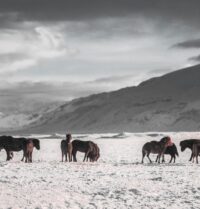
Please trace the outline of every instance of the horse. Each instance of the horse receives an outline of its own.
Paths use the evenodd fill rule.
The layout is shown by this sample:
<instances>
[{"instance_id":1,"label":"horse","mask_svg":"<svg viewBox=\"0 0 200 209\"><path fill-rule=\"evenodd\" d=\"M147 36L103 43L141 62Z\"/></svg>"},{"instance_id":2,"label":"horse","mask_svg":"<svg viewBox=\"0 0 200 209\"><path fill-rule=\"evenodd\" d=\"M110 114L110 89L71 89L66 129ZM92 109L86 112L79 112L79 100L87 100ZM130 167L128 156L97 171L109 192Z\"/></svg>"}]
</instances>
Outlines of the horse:
<instances>
[{"instance_id":1,"label":"horse","mask_svg":"<svg viewBox=\"0 0 200 209\"><path fill-rule=\"evenodd\" d=\"M173 145L167 147L164 153L165 154L167 154L171 156L171 158L169 162L170 164L174 158L174 162L175 164L176 156L179 156L176 145L173 143ZM162 161L163 162L165 162L164 155ZM157 155L156 162L158 161L158 157Z\"/></svg>"},{"instance_id":2,"label":"horse","mask_svg":"<svg viewBox=\"0 0 200 209\"><path fill-rule=\"evenodd\" d=\"M160 159L162 155L163 156L165 151L168 145L169 147L172 144L171 139L170 137L165 137L163 138L159 141L153 141L145 143L142 149L142 164L145 156L146 154L151 164L152 162L149 156L151 154L149 153L158 154L158 163L160 163Z\"/></svg>"},{"instance_id":3,"label":"horse","mask_svg":"<svg viewBox=\"0 0 200 209\"><path fill-rule=\"evenodd\" d=\"M192 152L193 146L193 144L196 143L200 143L200 140L196 139L190 139L186 140L180 141L181 150L182 152L185 151L186 148L189 148ZM192 160L193 154L191 154L191 156L189 160L190 162Z\"/></svg>"},{"instance_id":4,"label":"horse","mask_svg":"<svg viewBox=\"0 0 200 209\"><path fill-rule=\"evenodd\" d=\"M193 143L192 152L192 159L193 161L192 162L194 163L194 158L196 158L196 162L198 165L198 157L200 153L200 144L198 141L197 143Z\"/></svg>"},{"instance_id":5,"label":"horse","mask_svg":"<svg viewBox=\"0 0 200 209\"><path fill-rule=\"evenodd\" d=\"M74 140L73 142L72 140L72 144L73 148L72 151L73 161L77 162L77 158L76 157L77 151L85 153L85 155L83 161L84 162L88 156L90 152L92 152L94 148L94 143L92 141L88 141Z\"/></svg>"},{"instance_id":6,"label":"horse","mask_svg":"<svg viewBox=\"0 0 200 209\"><path fill-rule=\"evenodd\" d=\"M27 139L25 140L32 140L33 146L38 150L40 150L40 141L38 139L32 138ZM24 161L25 155L25 150L23 153L23 157L22 157L21 161ZM26 146L26 141L25 144Z\"/></svg>"},{"instance_id":7,"label":"horse","mask_svg":"<svg viewBox=\"0 0 200 209\"><path fill-rule=\"evenodd\" d=\"M90 160L90 162L93 162L98 160L100 156L100 150L97 144L93 143L93 148L91 152L90 151L87 157L87 161Z\"/></svg>"},{"instance_id":8,"label":"horse","mask_svg":"<svg viewBox=\"0 0 200 209\"><path fill-rule=\"evenodd\" d=\"M69 162L73 161L72 160L72 151L73 147L71 141L71 134L67 134L66 136L66 140L62 140L61 143L61 147L60 145L61 149L62 157L62 163L63 161L64 155L65 157L65 161L67 161L67 156L68 154Z\"/></svg>"},{"instance_id":9,"label":"horse","mask_svg":"<svg viewBox=\"0 0 200 209\"><path fill-rule=\"evenodd\" d=\"M34 147L33 140L32 139L28 139L27 141L26 139L25 152L25 160L26 164L27 162L31 162L32 164L32 154Z\"/></svg>"},{"instance_id":10,"label":"horse","mask_svg":"<svg viewBox=\"0 0 200 209\"><path fill-rule=\"evenodd\" d=\"M7 136L3 135L5 136L0 136L0 150L3 149L5 149L7 156L6 160L8 161L12 159L13 157L13 152L16 152L23 151L23 156L22 161L24 160L25 154L25 147L27 139L28 138L21 137L23 138L15 138L11 136ZM32 139L34 145L39 151L40 147L40 141L37 139Z\"/></svg>"}]
</instances>

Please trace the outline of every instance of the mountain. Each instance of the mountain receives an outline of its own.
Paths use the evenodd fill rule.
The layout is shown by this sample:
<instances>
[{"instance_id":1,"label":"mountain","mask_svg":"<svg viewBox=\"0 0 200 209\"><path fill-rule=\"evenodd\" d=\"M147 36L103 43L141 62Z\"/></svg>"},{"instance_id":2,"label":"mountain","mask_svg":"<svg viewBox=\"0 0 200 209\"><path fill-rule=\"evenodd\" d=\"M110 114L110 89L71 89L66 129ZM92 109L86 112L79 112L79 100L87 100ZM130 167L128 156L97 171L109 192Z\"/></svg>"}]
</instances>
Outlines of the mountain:
<instances>
[{"instance_id":1,"label":"mountain","mask_svg":"<svg viewBox=\"0 0 200 209\"><path fill-rule=\"evenodd\" d=\"M66 132L66 131L83 133L90 132L133 132L156 131L198 131L200 127L200 64L192 67L187 68L170 73L160 77L153 78L144 82L139 85L134 87L130 87L107 93L103 93L73 100L60 106L54 110L45 114L38 120L32 123L26 130L28 132L43 132L47 133L60 132Z\"/></svg>"}]
</instances>

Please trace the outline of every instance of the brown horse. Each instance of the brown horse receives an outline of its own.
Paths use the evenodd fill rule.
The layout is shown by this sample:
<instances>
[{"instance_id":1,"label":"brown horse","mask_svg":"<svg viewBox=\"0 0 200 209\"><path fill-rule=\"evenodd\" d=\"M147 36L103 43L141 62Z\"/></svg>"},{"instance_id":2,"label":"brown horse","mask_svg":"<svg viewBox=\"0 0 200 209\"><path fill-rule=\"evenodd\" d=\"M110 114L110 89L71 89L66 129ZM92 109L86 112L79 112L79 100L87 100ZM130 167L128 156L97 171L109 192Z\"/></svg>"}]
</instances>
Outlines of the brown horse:
<instances>
[{"instance_id":1,"label":"brown horse","mask_svg":"<svg viewBox=\"0 0 200 209\"><path fill-rule=\"evenodd\" d=\"M163 138L159 141L153 141L145 143L142 149L142 164L145 156L146 154L151 164L152 162L149 156L151 154L149 153L158 154L158 163L160 163L160 159L162 155L163 156L166 149L166 148L172 144L171 139L170 137L165 137Z\"/></svg>"},{"instance_id":2,"label":"brown horse","mask_svg":"<svg viewBox=\"0 0 200 209\"><path fill-rule=\"evenodd\" d=\"M67 134L66 136L66 140L62 140L61 143L61 149L62 157L62 161L63 163L63 159L65 155L65 161L68 161L67 159L67 155L68 155L69 161L70 163L72 160L72 151L73 147L71 141L72 137L71 134Z\"/></svg>"},{"instance_id":3,"label":"brown horse","mask_svg":"<svg viewBox=\"0 0 200 209\"><path fill-rule=\"evenodd\" d=\"M40 150L40 141L38 139L32 138L30 139L26 139L28 140L32 140L34 147L38 150ZM23 156L21 160L22 161L24 161L25 156L25 152L24 150ZM26 144L28 142L25 142L25 146ZM13 153L12 156L13 158Z\"/></svg>"},{"instance_id":4,"label":"brown horse","mask_svg":"<svg viewBox=\"0 0 200 209\"><path fill-rule=\"evenodd\" d=\"M73 141L72 142L73 149L72 151L73 161L77 162L77 160L76 155L78 151L81 152L85 153L85 155L83 161L84 162L88 156L90 152L92 152L94 148L94 143L91 141L87 141L75 140Z\"/></svg>"},{"instance_id":5,"label":"brown horse","mask_svg":"<svg viewBox=\"0 0 200 209\"><path fill-rule=\"evenodd\" d=\"M185 151L186 148L189 148L192 152L193 147L193 144L198 143L200 143L200 140L198 139L187 139L189 140L184 140L180 142L181 150L182 152ZM193 153L192 153L190 158L189 161L191 161L193 156Z\"/></svg>"},{"instance_id":6,"label":"brown horse","mask_svg":"<svg viewBox=\"0 0 200 209\"><path fill-rule=\"evenodd\" d=\"M33 141L30 139L26 141L25 152L25 160L26 164L27 162L31 162L32 164L32 154L34 147Z\"/></svg>"},{"instance_id":7,"label":"brown horse","mask_svg":"<svg viewBox=\"0 0 200 209\"><path fill-rule=\"evenodd\" d=\"M196 142L198 143L194 143L192 149L192 161L194 164L194 158L196 158L196 162L198 165L198 157L200 153L200 143Z\"/></svg>"}]
</instances>

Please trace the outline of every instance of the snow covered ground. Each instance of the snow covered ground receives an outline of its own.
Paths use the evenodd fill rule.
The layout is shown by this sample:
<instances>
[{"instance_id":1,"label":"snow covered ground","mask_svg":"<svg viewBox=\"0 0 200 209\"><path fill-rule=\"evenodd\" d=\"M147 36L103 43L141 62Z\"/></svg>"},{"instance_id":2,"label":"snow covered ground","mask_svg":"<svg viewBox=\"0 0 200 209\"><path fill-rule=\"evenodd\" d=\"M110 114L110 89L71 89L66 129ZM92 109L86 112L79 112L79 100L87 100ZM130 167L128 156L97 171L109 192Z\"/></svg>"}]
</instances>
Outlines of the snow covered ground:
<instances>
[{"instance_id":1,"label":"snow covered ground","mask_svg":"<svg viewBox=\"0 0 200 209\"><path fill-rule=\"evenodd\" d=\"M177 146L179 151L180 156L175 164L148 164L147 158L144 165L140 164L141 160L141 152L142 146L145 142L153 140L159 140L162 135L152 133L138 134L124 133L126 134L104 134L82 135L74 135L73 139L91 140L95 141L100 146L101 152L100 160L96 163L82 163L83 154L78 154L79 163L61 163L60 143L61 139L52 139L51 136L37 136L41 141L41 151L34 150L33 157L34 162L31 164L26 164L19 161L22 156L21 152L15 154L14 159L9 162L5 162L5 151L0 151L0 208L4 209L7 208L17 209L21 208L34 209L46 208L50 209L69 208L86 208L90 209L97 208L131 208L140 209L150 208L154 209L161 208L179 209L200 208L200 179L199 181L200 166L189 162L190 153L189 149L181 153L179 147L179 141L190 138L200 138L200 133L168 133ZM156 157L151 155L152 160Z\"/></svg>"}]
</instances>

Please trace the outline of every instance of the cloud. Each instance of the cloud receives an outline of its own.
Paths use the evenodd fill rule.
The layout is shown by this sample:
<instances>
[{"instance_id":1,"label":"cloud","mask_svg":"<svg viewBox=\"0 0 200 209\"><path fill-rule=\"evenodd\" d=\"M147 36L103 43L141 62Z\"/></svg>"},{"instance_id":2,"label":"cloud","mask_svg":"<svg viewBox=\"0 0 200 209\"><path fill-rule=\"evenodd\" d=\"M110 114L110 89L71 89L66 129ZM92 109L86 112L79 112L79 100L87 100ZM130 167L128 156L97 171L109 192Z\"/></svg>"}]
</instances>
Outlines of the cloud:
<instances>
[{"instance_id":1,"label":"cloud","mask_svg":"<svg viewBox=\"0 0 200 209\"><path fill-rule=\"evenodd\" d=\"M191 57L190 56L189 61L194 61L192 62L199 63L200 61L200 55L198 55L196 56Z\"/></svg>"},{"instance_id":2,"label":"cloud","mask_svg":"<svg viewBox=\"0 0 200 209\"><path fill-rule=\"evenodd\" d=\"M78 20L98 18L105 17L114 17L134 15L140 13L142 13L147 16L154 16L161 15L166 16L171 19L179 18L184 20L191 19L195 19L197 20L200 15L199 12L200 2L197 0L177 0L175 1L157 0L115 0L104 1L100 0L56 0L20 0L16 1L10 0L0 0L0 12L4 14L9 13L18 14L18 20L35 20L50 21L73 20Z\"/></svg>"},{"instance_id":3,"label":"cloud","mask_svg":"<svg viewBox=\"0 0 200 209\"><path fill-rule=\"evenodd\" d=\"M94 80L101 77L108 77L105 82L96 80L96 82L107 84L109 89L116 89L118 82L122 88L126 85L138 83L145 79L155 75L159 75L184 66L188 62L188 58L195 54L189 50L184 50L184 53L180 53L178 47L171 50L168 48L174 43L180 43L180 40L198 39L199 30L200 8L200 4L199 0L177 0L173 1L159 0L109 0L107 1L97 0L19 0L15 1L11 0L0 0L0 75L9 80L30 80L70 80L83 81ZM135 79L127 79L122 77L125 75L133 75ZM165 69L167 71L153 72L154 69Z\"/></svg>"},{"instance_id":4,"label":"cloud","mask_svg":"<svg viewBox=\"0 0 200 209\"><path fill-rule=\"evenodd\" d=\"M181 48L185 49L196 48L200 48L200 39L191 39L193 40L189 40L182 42L177 43L173 45L173 48Z\"/></svg>"},{"instance_id":5,"label":"cloud","mask_svg":"<svg viewBox=\"0 0 200 209\"><path fill-rule=\"evenodd\" d=\"M32 29L27 29L22 31L14 30L7 30L3 31L0 35L0 42L1 46L0 53L0 74L4 74L16 71L25 69L38 64L41 61L45 59L50 59L60 57L66 55L67 52L62 35L58 31L53 31L49 28L45 27L36 27Z\"/></svg>"}]
</instances>

